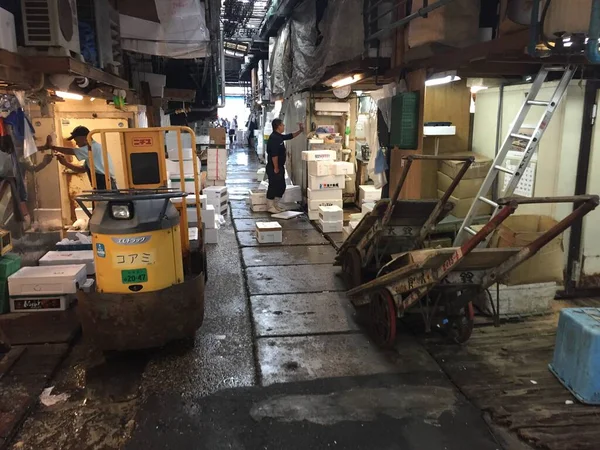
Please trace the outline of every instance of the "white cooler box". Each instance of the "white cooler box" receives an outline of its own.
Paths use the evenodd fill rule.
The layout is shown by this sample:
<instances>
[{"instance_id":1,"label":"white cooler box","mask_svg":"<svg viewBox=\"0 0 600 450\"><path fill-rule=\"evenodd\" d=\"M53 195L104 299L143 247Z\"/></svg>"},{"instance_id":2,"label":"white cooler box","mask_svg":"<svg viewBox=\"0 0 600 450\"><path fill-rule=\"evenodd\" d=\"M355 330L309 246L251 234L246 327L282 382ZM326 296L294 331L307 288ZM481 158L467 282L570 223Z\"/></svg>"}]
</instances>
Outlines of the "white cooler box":
<instances>
[{"instance_id":1,"label":"white cooler box","mask_svg":"<svg viewBox=\"0 0 600 450\"><path fill-rule=\"evenodd\" d=\"M312 150L308 151L302 151L302 160L309 161L334 161L337 156L337 152L333 150Z\"/></svg>"},{"instance_id":2,"label":"white cooler box","mask_svg":"<svg viewBox=\"0 0 600 450\"><path fill-rule=\"evenodd\" d=\"M327 189L323 190L321 189L314 190L308 187L307 192L307 197L309 201L314 200L342 200L342 189Z\"/></svg>"},{"instance_id":3,"label":"white cooler box","mask_svg":"<svg viewBox=\"0 0 600 450\"><path fill-rule=\"evenodd\" d=\"M182 148L182 154L183 158L181 158L185 161L191 161L193 157L193 153L192 148ZM179 161L179 157L178 148L173 148L168 150L168 156L169 160L175 161Z\"/></svg>"},{"instance_id":4,"label":"white cooler box","mask_svg":"<svg viewBox=\"0 0 600 450\"><path fill-rule=\"evenodd\" d=\"M277 222L256 222L256 231L257 241L262 244L271 243L282 243L282 229L281 225Z\"/></svg>"},{"instance_id":5,"label":"white cooler box","mask_svg":"<svg viewBox=\"0 0 600 450\"><path fill-rule=\"evenodd\" d=\"M331 166L335 161L308 161L308 174L315 176L326 176L331 174Z\"/></svg>"},{"instance_id":6,"label":"white cooler box","mask_svg":"<svg viewBox=\"0 0 600 450\"><path fill-rule=\"evenodd\" d=\"M178 161L167 159L166 162L166 170L170 175L178 178L181 172L180 169L180 162ZM193 162L194 161L190 160L183 161L184 169L184 177L193 177L194 170L193 169ZM199 160L197 163L197 170L199 174L201 171L201 164Z\"/></svg>"},{"instance_id":7,"label":"white cooler box","mask_svg":"<svg viewBox=\"0 0 600 450\"><path fill-rule=\"evenodd\" d=\"M26 296L35 297L51 295L54 296L68 294L74 294L86 284L87 276L86 264L79 264L75 265L46 266L28 267L23 267L19 271L8 278L9 296Z\"/></svg>"},{"instance_id":8,"label":"white cooler box","mask_svg":"<svg viewBox=\"0 0 600 450\"><path fill-rule=\"evenodd\" d=\"M359 188L359 205L365 202L378 202L381 198L381 188L378 189L371 185L360 185Z\"/></svg>"},{"instance_id":9,"label":"white cooler box","mask_svg":"<svg viewBox=\"0 0 600 450\"><path fill-rule=\"evenodd\" d=\"M319 220L325 222L343 222L343 209L337 206L319 206Z\"/></svg>"},{"instance_id":10,"label":"white cooler box","mask_svg":"<svg viewBox=\"0 0 600 450\"><path fill-rule=\"evenodd\" d=\"M319 223L324 233L337 233L337 232L341 233L343 230L343 221L323 221L320 217L319 219Z\"/></svg>"},{"instance_id":11,"label":"white cooler box","mask_svg":"<svg viewBox=\"0 0 600 450\"><path fill-rule=\"evenodd\" d=\"M355 168L353 163L349 162L345 162L337 161L339 162L334 162L329 166L330 174L333 175L351 175L355 173Z\"/></svg>"},{"instance_id":12,"label":"white cooler box","mask_svg":"<svg viewBox=\"0 0 600 450\"><path fill-rule=\"evenodd\" d=\"M345 186L345 175L337 175L317 176L309 175L308 187L311 191L315 190L334 189L343 189Z\"/></svg>"},{"instance_id":13,"label":"white cooler box","mask_svg":"<svg viewBox=\"0 0 600 450\"><path fill-rule=\"evenodd\" d=\"M203 228L203 232L204 240L205 244L218 244L218 232L219 230L215 228L211 229L207 228Z\"/></svg>"},{"instance_id":14,"label":"white cooler box","mask_svg":"<svg viewBox=\"0 0 600 450\"><path fill-rule=\"evenodd\" d=\"M84 250L82 251L50 251L43 256L39 261L39 266L51 266L74 265L85 264L87 275L95 275L94 253L93 250Z\"/></svg>"},{"instance_id":15,"label":"white cooler box","mask_svg":"<svg viewBox=\"0 0 600 450\"><path fill-rule=\"evenodd\" d=\"M308 208L309 210L318 211L320 206L336 206L340 208L343 208L343 200L341 199L327 199L323 200L309 200L308 203Z\"/></svg>"}]
</instances>

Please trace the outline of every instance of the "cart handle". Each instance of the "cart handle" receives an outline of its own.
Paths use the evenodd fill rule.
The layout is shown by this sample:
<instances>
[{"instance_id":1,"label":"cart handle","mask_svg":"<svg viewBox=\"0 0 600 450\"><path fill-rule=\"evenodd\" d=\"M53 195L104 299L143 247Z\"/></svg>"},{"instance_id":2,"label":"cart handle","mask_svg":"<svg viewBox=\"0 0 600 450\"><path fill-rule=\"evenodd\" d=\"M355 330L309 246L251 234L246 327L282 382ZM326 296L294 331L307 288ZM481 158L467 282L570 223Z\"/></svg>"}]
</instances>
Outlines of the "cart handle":
<instances>
[{"instance_id":1,"label":"cart handle","mask_svg":"<svg viewBox=\"0 0 600 450\"><path fill-rule=\"evenodd\" d=\"M599 203L599 195L577 195L575 196L547 197L533 197L529 198L521 197L509 197L498 199L497 204L502 206L514 202L519 205L526 204L537 204L560 203L580 203L589 202L597 207Z\"/></svg>"},{"instance_id":2,"label":"cart handle","mask_svg":"<svg viewBox=\"0 0 600 450\"><path fill-rule=\"evenodd\" d=\"M449 157L437 155L425 155L415 154L402 157L403 170L400 179L392 196L382 222L384 226L388 223L391 218L397 201L401 191L405 183L410 169L414 160L447 161L460 161L464 162L463 166L442 198L436 206L426 224L427 228L423 227L421 233L431 227L431 223L435 223L435 220L442 210L445 204L470 166L475 160L474 156L458 157Z\"/></svg>"}]
</instances>

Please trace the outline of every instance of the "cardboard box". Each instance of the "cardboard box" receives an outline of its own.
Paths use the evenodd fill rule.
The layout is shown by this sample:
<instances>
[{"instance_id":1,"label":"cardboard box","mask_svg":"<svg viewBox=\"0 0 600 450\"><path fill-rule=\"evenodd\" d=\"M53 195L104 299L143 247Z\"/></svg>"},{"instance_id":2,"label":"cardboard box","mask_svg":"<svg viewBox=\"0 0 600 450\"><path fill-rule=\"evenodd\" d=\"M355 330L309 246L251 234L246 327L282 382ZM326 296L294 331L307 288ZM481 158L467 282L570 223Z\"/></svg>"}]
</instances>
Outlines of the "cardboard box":
<instances>
[{"instance_id":1,"label":"cardboard box","mask_svg":"<svg viewBox=\"0 0 600 450\"><path fill-rule=\"evenodd\" d=\"M218 232L219 230L215 228L213 229L203 228L204 242L206 244L218 244Z\"/></svg>"},{"instance_id":2,"label":"cardboard box","mask_svg":"<svg viewBox=\"0 0 600 450\"><path fill-rule=\"evenodd\" d=\"M308 174L315 176L326 176L331 174L331 167L334 161L308 161Z\"/></svg>"},{"instance_id":3,"label":"cardboard box","mask_svg":"<svg viewBox=\"0 0 600 450\"><path fill-rule=\"evenodd\" d=\"M460 199L451 195L448 201L454 204L454 207L450 214L458 218L462 218L466 217L471 206L475 200L475 198L470 198ZM492 212L492 207L487 204L482 202L478 202L478 210L476 216L481 216L490 215ZM444 193L438 189L438 198L442 197Z\"/></svg>"},{"instance_id":4,"label":"cardboard box","mask_svg":"<svg viewBox=\"0 0 600 450\"><path fill-rule=\"evenodd\" d=\"M563 237L560 235L543 247L537 254L514 269L503 278L502 282L507 285L518 285L551 282L563 282L564 264ZM507 218L493 234L488 245L493 248L519 248L529 244L558 223L552 217L537 215L514 215Z\"/></svg>"},{"instance_id":5,"label":"cardboard box","mask_svg":"<svg viewBox=\"0 0 600 450\"><path fill-rule=\"evenodd\" d=\"M329 166L330 174L335 175L351 175L355 173L355 168L353 163L347 162L338 161L336 162L332 162Z\"/></svg>"},{"instance_id":6,"label":"cardboard box","mask_svg":"<svg viewBox=\"0 0 600 450\"><path fill-rule=\"evenodd\" d=\"M307 197L309 200L342 200L342 189L313 190L309 187L307 190Z\"/></svg>"},{"instance_id":7,"label":"cardboard box","mask_svg":"<svg viewBox=\"0 0 600 450\"><path fill-rule=\"evenodd\" d=\"M360 185L359 188L359 204L361 205L365 202L378 202L381 198L381 188L377 189L372 185Z\"/></svg>"},{"instance_id":8,"label":"cardboard box","mask_svg":"<svg viewBox=\"0 0 600 450\"><path fill-rule=\"evenodd\" d=\"M308 187L312 190L334 189L336 190L343 189L345 185L345 176L341 175L337 176L332 175L322 176L318 176L308 175Z\"/></svg>"},{"instance_id":9,"label":"cardboard box","mask_svg":"<svg viewBox=\"0 0 600 450\"><path fill-rule=\"evenodd\" d=\"M39 259L38 264L41 266L51 266L74 265L85 264L87 275L95 275L95 269L93 250L83 250L81 251L48 251L43 257Z\"/></svg>"},{"instance_id":10,"label":"cardboard box","mask_svg":"<svg viewBox=\"0 0 600 450\"><path fill-rule=\"evenodd\" d=\"M590 18L592 10L592 0L571 0L569 1L553 1L549 7L546 20L544 24L544 31L547 36L552 36L559 33L580 34L588 34L590 26Z\"/></svg>"},{"instance_id":11,"label":"cardboard box","mask_svg":"<svg viewBox=\"0 0 600 450\"><path fill-rule=\"evenodd\" d=\"M9 296L34 296L76 294L79 287L84 285L87 278L87 274L86 265L81 264L75 265L49 266L37 266L23 267L16 273L8 277Z\"/></svg>"},{"instance_id":12,"label":"cardboard box","mask_svg":"<svg viewBox=\"0 0 600 450\"><path fill-rule=\"evenodd\" d=\"M338 206L319 206L319 219L325 222L332 222L343 221L343 209Z\"/></svg>"},{"instance_id":13,"label":"cardboard box","mask_svg":"<svg viewBox=\"0 0 600 450\"><path fill-rule=\"evenodd\" d=\"M318 211L320 206L335 206L341 208L343 208L343 200L339 199L326 199L324 200L309 200L308 203L308 209L310 210L314 210Z\"/></svg>"},{"instance_id":14,"label":"cardboard box","mask_svg":"<svg viewBox=\"0 0 600 450\"><path fill-rule=\"evenodd\" d=\"M209 131L209 140L210 144L214 145L225 146L227 142L226 134L226 130L223 128L210 128Z\"/></svg>"},{"instance_id":15,"label":"cardboard box","mask_svg":"<svg viewBox=\"0 0 600 450\"><path fill-rule=\"evenodd\" d=\"M277 222L256 222L256 231L257 241L262 244L271 243L282 243L282 229L281 225Z\"/></svg>"},{"instance_id":16,"label":"cardboard box","mask_svg":"<svg viewBox=\"0 0 600 450\"><path fill-rule=\"evenodd\" d=\"M467 157L472 156L476 159L471 165L462 179L464 180L480 178L485 178L494 161L492 159L474 152L462 152L458 153L443 154L446 157ZM464 162L458 161L439 161L439 171L440 171L453 179L457 176Z\"/></svg>"},{"instance_id":17,"label":"cardboard box","mask_svg":"<svg viewBox=\"0 0 600 450\"><path fill-rule=\"evenodd\" d=\"M319 221L319 223L323 233L341 233L343 230L343 221L324 221L320 216Z\"/></svg>"},{"instance_id":18,"label":"cardboard box","mask_svg":"<svg viewBox=\"0 0 600 450\"><path fill-rule=\"evenodd\" d=\"M337 154L337 152L333 150L311 150L307 151L302 151L302 160L307 161L335 161Z\"/></svg>"},{"instance_id":19,"label":"cardboard box","mask_svg":"<svg viewBox=\"0 0 600 450\"><path fill-rule=\"evenodd\" d=\"M485 178L474 178L472 179L463 179L458 184L452 195L457 198L469 198L476 197ZM440 171L437 171L437 189L443 192L447 191L453 181L452 178Z\"/></svg>"}]
</instances>

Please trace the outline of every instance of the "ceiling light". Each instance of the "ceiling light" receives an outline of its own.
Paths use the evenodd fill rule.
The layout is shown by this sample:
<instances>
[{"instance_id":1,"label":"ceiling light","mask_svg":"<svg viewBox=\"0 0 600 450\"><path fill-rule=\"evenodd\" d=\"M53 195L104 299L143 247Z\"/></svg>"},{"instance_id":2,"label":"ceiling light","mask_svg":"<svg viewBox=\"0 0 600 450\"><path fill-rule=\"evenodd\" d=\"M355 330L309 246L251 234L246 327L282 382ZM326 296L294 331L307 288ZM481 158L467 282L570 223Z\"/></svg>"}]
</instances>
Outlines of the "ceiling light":
<instances>
[{"instance_id":1,"label":"ceiling light","mask_svg":"<svg viewBox=\"0 0 600 450\"><path fill-rule=\"evenodd\" d=\"M470 89L471 93L475 94L476 93L482 90L485 90L489 88L486 86L472 86Z\"/></svg>"},{"instance_id":2,"label":"ceiling light","mask_svg":"<svg viewBox=\"0 0 600 450\"><path fill-rule=\"evenodd\" d=\"M345 86L352 84L361 80L363 78L358 74L356 74L349 77L333 82L331 86L334 88L337 88Z\"/></svg>"},{"instance_id":3,"label":"ceiling light","mask_svg":"<svg viewBox=\"0 0 600 450\"><path fill-rule=\"evenodd\" d=\"M434 86L441 85L461 80L461 78L455 75L450 75L440 78L433 78L425 81L425 85L428 86Z\"/></svg>"},{"instance_id":4,"label":"ceiling light","mask_svg":"<svg viewBox=\"0 0 600 450\"><path fill-rule=\"evenodd\" d=\"M83 100L83 96L82 95L73 93L60 91L56 91L55 94L59 97L66 99L77 100Z\"/></svg>"}]
</instances>

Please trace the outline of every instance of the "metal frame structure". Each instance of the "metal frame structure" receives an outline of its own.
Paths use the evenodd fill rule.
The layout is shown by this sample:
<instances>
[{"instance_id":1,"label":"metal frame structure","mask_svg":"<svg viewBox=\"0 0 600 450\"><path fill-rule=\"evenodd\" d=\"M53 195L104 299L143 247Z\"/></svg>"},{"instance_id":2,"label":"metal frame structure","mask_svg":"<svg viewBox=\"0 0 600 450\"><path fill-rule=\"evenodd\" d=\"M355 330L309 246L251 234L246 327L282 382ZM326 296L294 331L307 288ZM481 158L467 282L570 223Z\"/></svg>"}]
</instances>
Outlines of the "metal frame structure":
<instances>
[{"instance_id":1,"label":"metal frame structure","mask_svg":"<svg viewBox=\"0 0 600 450\"><path fill-rule=\"evenodd\" d=\"M388 264L389 272L370 282L349 291L348 295L356 299L352 302L357 306L371 304L372 320L379 343L386 346L392 344L395 338L396 318L404 315L408 309L419 303L427 331L431 330L433 319L442 307L444 308L443 324L458 327L452 337L456 342L463 343L470 337L473 325L473 315L471 303L474 297L500 281L502 277L535 254L557 236L598 206L600 198L596 195L581 195L581 196L546 198L508 198L497 200L502 207L501 211L476 234L459 247L441 250L427 250L433 254L444 256L436 266L427 268L425 262L415 263L395 267L403 262L402 256ZM466 266L470 257L477 254L471 253L508 217L522 204L545 204L548 203L573 203L577 205L573 212L529 244L519 249L476 249L479 256L489 256L488 260L480 264L478 273L471 272L471 277L462 276L459 266ZM417 250L404 255L416 255L421 251ZM498 260L498 250L503 252Z\"/></svg>"}]
</instances>

